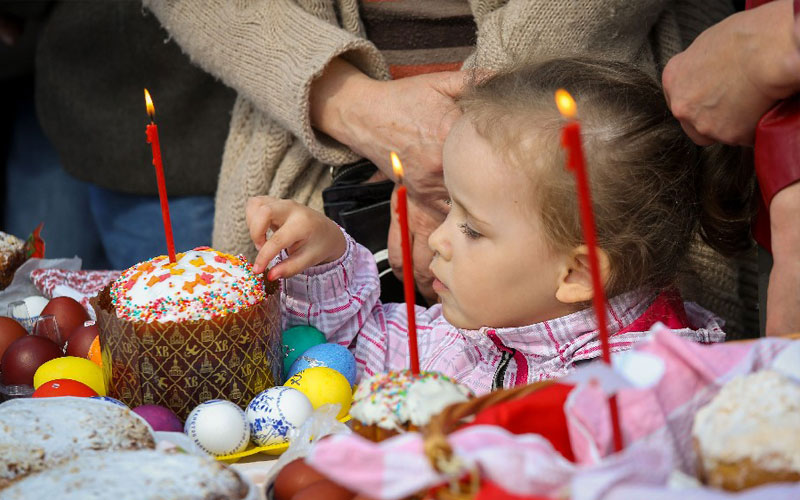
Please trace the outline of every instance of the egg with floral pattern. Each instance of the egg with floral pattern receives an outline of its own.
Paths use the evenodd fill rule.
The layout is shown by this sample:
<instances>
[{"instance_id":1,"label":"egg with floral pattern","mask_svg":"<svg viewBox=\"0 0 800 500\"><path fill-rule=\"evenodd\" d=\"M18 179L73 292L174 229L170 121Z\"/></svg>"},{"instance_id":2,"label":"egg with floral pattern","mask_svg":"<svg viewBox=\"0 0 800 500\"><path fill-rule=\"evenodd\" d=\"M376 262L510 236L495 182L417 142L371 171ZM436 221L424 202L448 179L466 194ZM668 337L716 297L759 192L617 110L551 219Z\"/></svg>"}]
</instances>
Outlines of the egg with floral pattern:
<instances>
[{"instance_id":1,"label":"egg with floral pattern","mask_svg":"<svg viewBox=\"0 0 800 500\"><path fill-rule=\"evenodd\" d=\"M299 428L311 414L313 410L312 405L306 395L296 389L283 386L275 386L260 393L248 404L245 414L250 430L252 442L260 446L267 446L289 442L289 433L293 430Z\"/></svg>"}]
</instances>

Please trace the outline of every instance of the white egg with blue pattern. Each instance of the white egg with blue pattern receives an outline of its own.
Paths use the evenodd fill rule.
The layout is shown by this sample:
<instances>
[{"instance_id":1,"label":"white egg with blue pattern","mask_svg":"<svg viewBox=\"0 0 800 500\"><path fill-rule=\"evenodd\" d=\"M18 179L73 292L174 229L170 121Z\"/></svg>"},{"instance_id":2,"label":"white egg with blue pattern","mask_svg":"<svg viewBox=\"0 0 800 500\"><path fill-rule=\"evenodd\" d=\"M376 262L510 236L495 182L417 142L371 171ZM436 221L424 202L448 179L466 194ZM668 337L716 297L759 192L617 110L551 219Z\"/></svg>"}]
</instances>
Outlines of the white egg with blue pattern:
<instances>
[{"instance_id":1,"label":"white egg with blue pattern","mask_svg":"<svg viewBox=\"0 0 800 500\"><path fill-rule=\"evenodd\" d=\"M259 393L248 405L245 412L246 419L250 428L251 440L259 446L266 446L287 443L291 431L300 427L312 413L313 409L312 405L308 398L299 390L283 386L276 386Z\"/></svg>"},{"instance_id":2,"label":"white egg with blue pattern","mask_svg":"<svg viewBox=\"0 0 800 500\"><path fill-rule=\"evenodd\" d=\"M188 416L184 426L184 431L198 447L210 455L217 456L229 455L243 451L249 443L249 431L244 412L234 403L224 400L208 400L194 408Z\"/></svg>"}]
</instances>

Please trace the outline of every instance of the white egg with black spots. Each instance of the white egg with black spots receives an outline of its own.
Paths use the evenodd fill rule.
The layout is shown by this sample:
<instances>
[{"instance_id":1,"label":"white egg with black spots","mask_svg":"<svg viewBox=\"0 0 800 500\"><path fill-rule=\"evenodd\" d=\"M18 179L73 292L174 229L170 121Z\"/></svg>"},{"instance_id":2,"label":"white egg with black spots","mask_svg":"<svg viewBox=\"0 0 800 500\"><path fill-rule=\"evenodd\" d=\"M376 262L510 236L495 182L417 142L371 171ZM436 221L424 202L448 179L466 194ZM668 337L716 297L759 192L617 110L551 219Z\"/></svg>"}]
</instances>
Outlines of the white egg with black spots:
<instances>
[{"instance_id":1,"label":"white egg with black spots","mask_svg":"<svg viewBox=\"0 0 800 500\"><path fill-rule=\"evenodd\" d=\"M267 389L256 396L249 404L245 412L250 431L252 441L259 446L267 446L289 442L289 433L293 430L299 428L311 414L313 410L312 404L304 394L296 389L283 386L278 386Z\"/></svg>"},{"instance_id":2,"label":"white egg with black spots","mask_svg":"<svg viewBox=\"0 0 800 500\"><path fill-rule=\"evenodd\" d=\"M249 442L250 433L244 412L234 403L223 400L209 400L195 407L188 416L184 426L184 431L195 444L210 455L220 456L233 454L245 450Z\"/></svg>"}]
</instances>

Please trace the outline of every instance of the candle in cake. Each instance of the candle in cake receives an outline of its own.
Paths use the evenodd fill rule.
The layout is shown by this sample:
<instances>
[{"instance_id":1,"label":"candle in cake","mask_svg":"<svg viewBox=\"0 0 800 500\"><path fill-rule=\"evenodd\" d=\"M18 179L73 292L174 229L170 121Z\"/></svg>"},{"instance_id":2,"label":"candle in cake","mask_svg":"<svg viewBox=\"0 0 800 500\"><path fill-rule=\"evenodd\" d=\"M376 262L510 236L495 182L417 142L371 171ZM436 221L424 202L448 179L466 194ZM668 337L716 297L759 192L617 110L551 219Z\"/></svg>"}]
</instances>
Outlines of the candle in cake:
<instances>
[{"instance_id":1,"label":"candle in cake","mask_svg":"<svg viewBox=\"0 0 800 500\"><path fill-rule=\"evenodd\" d=\"M407 209L407 188L403 184L403 172L402 165L396 153L391 151L391 160L394 172L397 176L400 186L397 191L397 212L401 229L401 237L404 293L406 303L408 319L408 335L410 359L410 367L413 374L419 374L419 367L417 337L415 317L415 292L413 272L413 267Z\"/></svg>"},{"instance_id":2,"label":"candle in cake","mask_svg":"<svg viewBox=\"0 0 800 500\"><path fill-rule=\"evenodd\" d=\"M154 105L148 90L144 89L147 113L150 118L150 122L146 128L147 143L151 143L153 159L153 164L155 168L165 234L167 249L170 262L176 262L172 230L163 170L158 131L157 126L154 121Z\"/></svg>"},{"instance_id":3,"label":"candle in cake","mask_svg":"<svg viewBox=\"0 0 800 500\"><path fill-rule=\"evenodd\" d=\"M585 242L587 246L593 290L593 304L597 318L603 361L611 365L609 339L607 327L606 300L604 289L601 279L597 252L596 231L589 184L580 133L580 126L576 118L577 111L575 102L571 95L564 89L559 89L555 95L556 104L561 114L568 120L562 129L561 141L567 155L566 165L575 175L582 229ZM616 395L612 395L609 400L614 443L617 452L622 449L622 442Z\"/></svg>"}]
</instances>

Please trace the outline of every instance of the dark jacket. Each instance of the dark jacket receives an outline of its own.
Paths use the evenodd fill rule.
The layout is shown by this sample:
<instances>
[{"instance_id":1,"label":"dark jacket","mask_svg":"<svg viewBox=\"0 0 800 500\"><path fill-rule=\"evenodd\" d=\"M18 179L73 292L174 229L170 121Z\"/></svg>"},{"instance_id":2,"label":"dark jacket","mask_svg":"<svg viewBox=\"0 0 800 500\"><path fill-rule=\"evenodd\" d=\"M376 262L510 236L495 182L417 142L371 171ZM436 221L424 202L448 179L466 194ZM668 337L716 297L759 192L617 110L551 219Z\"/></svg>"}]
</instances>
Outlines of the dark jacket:
<instances>
[{"instance_id":1,"label":"dark jacket","mask_svg":"<svg viewBox=\"0 0 800 500\"><path fill-rule=\"evenodd\" d=\"M42 128L57 150L66 171L78 178L108 189L135 194L158 194L150 147L145 138L145 128L149 120L146 113L143 89L147 87L154 101L167 187L170 196L211 195L215 192L235 93L194 65L164 31L155 17L143 10L140 1L56 2L43 29L36 54L36 105Z\"/></svg>"}]
</instances>

